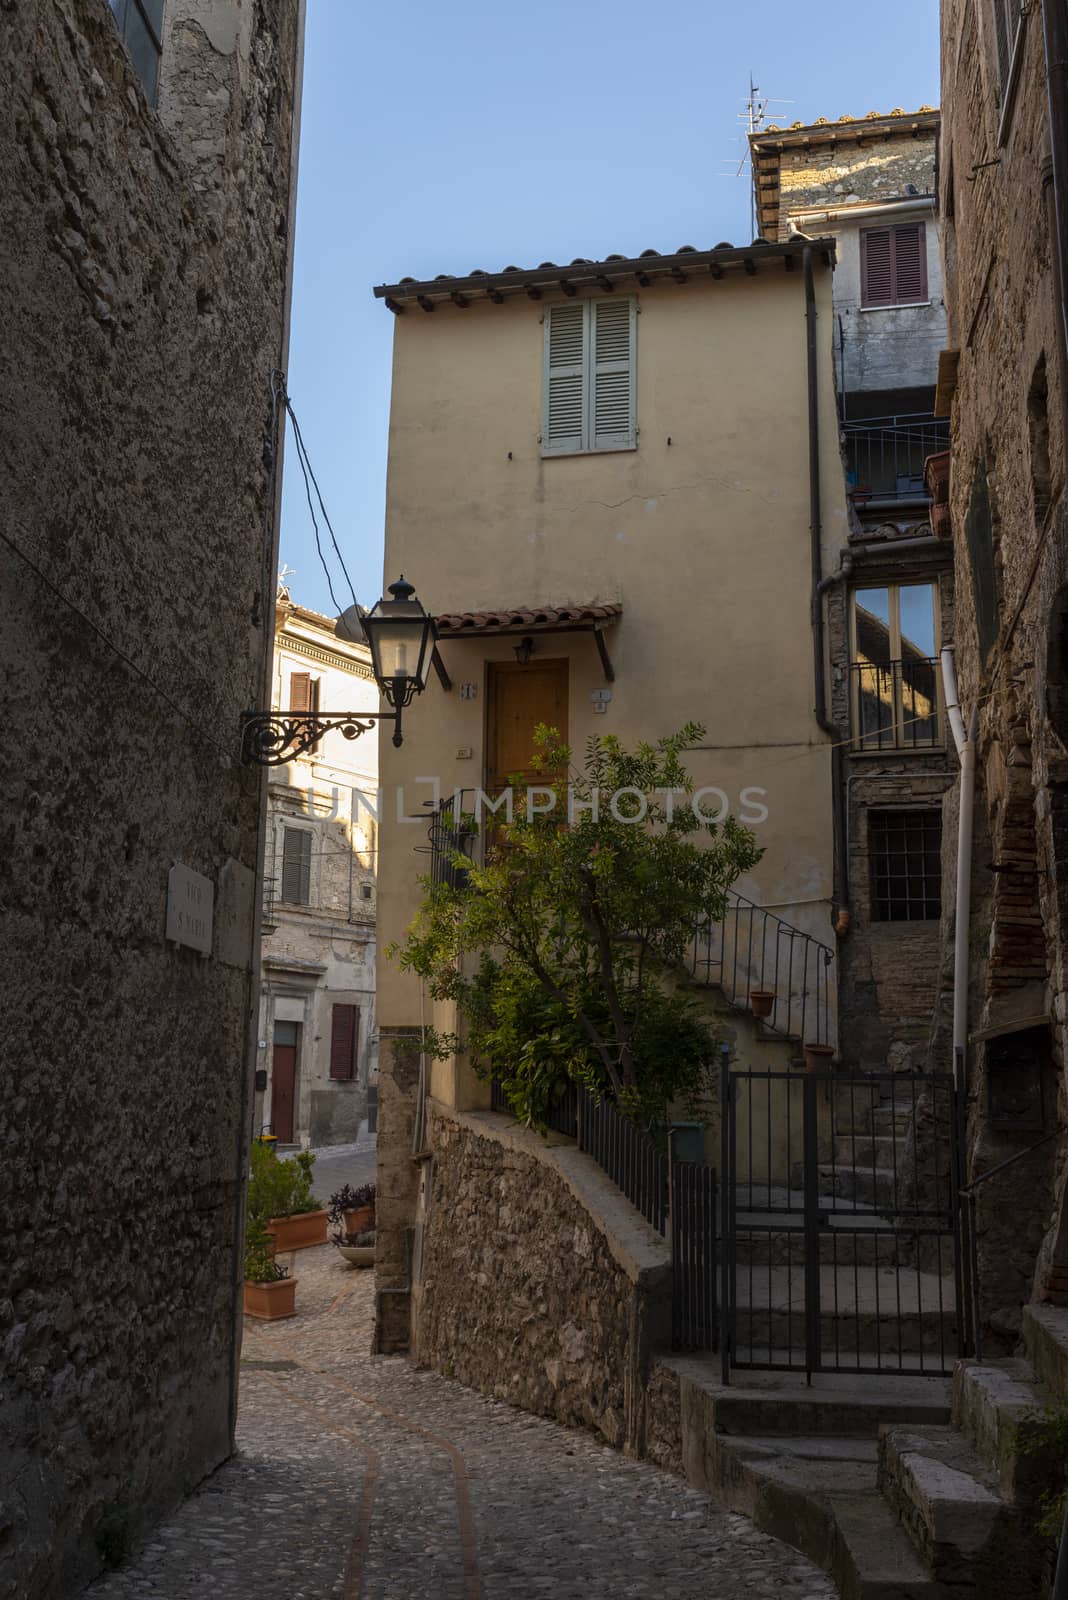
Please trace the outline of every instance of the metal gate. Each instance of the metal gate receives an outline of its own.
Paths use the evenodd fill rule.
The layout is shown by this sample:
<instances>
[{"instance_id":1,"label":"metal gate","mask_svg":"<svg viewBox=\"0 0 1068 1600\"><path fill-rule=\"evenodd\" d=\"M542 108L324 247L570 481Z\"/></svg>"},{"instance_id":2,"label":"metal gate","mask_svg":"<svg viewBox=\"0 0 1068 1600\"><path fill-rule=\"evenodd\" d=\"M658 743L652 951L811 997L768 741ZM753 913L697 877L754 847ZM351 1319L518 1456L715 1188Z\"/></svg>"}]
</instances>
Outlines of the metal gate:
<instances>
[{"instance_id":1,"label":"metal gate","mask_svg":"<svg viewBox=\"0 0 1068 1600\"><path fill-rule=\"evenodd\" d=\"M961 1247L961 1106L951 1075L743 1072L723 1067L722 1176L723 1233L721 1355L725 1380L732 1368L857 1373L944 1374L969 1347L967 1259Z\"/></svg>"}]
</instances>

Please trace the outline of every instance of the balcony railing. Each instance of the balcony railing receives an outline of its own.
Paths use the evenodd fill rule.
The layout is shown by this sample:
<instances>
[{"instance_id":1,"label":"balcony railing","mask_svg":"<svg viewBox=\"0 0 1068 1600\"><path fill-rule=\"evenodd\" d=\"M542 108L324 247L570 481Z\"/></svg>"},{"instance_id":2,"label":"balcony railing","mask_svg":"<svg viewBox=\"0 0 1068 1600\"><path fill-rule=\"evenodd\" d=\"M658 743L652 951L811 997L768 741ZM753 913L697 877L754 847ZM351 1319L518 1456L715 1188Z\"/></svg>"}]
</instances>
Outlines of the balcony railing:
<instances>
[{"instance_id":1,"label":"balcony railing","mask_svg":"<svg viewBox=\"0 0 1068 1600\"><path fill-rule=\"evenodd\" d=\"M944 742L940 671L938 659L917 657L885 663L855 662L850 665L851 707L854 748L858 750L919 750L939 748Z\"/></svg>"},{"instance_id":2,"label":"balcony railing","mask_svg":"<svg viewBox=\"0 0 1068 1600\"><path fill-rule=\"evenodd\" d=\"M853 502L859 509L869 502L928 502L929 498L924 481L923 468L927 457L947 449L949 445L949 421L921 415L901 415L842 423L842 433L848 489Z\"/></svg>"}]
</instances>

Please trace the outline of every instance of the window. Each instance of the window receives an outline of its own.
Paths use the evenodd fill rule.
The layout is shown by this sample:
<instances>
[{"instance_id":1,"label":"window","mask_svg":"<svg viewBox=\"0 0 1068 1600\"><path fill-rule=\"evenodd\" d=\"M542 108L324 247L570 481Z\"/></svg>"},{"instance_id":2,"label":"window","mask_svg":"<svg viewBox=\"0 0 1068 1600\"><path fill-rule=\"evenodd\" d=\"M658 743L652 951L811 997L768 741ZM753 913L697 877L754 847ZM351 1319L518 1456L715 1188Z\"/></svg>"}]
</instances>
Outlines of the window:
<instances>
[{"instance_id":1,"label":"window","mask_svg":"<svg viewBox=\"0 0 1068 1600\"><path fill-rule=\"evenodd\" d=\"M162 43L164 0L109 0L122 38L137 73L143 85L148 103L153 106L157 103L159 71Z\"/></svg>"},{"instance_id":2,"label":"window","mask_svg":"<svg viewBox=\"0 0 1068 1600\"><path fill-rule=\"evenodd\" d=\"M359 1036L359 1026L360 1012L357 1006L349 1004L335 1004L332 1008L330 1058L329 1075L331 1079L351 1080L356 1076Z\"/></svg>"},{"instance_id":3,"label":"window","mask_svg":"<svg viewBox=\"0 0 1068 1600\"><path fill-rule=\"evenodd\" d=\"M923 222L865 229L860 234L861 270L861 307L891 306L926 302L928 295L926 263L926 236Z\"/></svg>"},{"instance_id":4,"label":"window","mask_svg":"<svg viewBox=\"0 0 1068 1600\"><path fill-rule=\"evenodd\" d=\"M855 590L852 595L852 658L850 671L854 742L857 749L929 749L942 743L939 695L940 671L936 657L937 617L937 585L930 583L886 584Z\"/></svg>"},{"instance_id":5,"label":"window","mask_svg":"<svg viewBox=\"0 0 1068 1600\"><path fill-rule=\"evenodd\" d=\"M545 364L542 451L547 454L635 448L636 441L635 390L636 301L612 298L601 301L577 301L547 308L545 322Z\"/></svg>"},{"instance_id":6,"label":"window","mask_svg":"<svg viewBox=\"0 0 1068 1600\"><path fill-rule=\"evenodd\" d=\"M310 901L310 884L312 833L305 829L283 827L282 900L290 904L308 905Z\"/></svg>"},{"instance_id":7,"label":"window","mask_svg":"<svg viewBox=\"0 0 1068 1600\"><path fill-rule=\"evenodd\" d=\"M320 680L305 672L292 672L290 676L289 710L293 712L316 714L319 710L320 692ZM320 750L321 741L317 741L309 747L309 754Z\"/></svg>"},{"instance_id":8,"label":"window","mask_svg":"<svg viewBox=\"0 0 1068 1600\"><path fill-rule=\"evenodd\" d=\"M871 877L871 910L873 919L880 921L936 920L941 914L941 814L939 810L888 810L868 812L868 836Z\"/></svg>"},{"instance_id":9,"label":"window","mask_svg":"<svg viewBox=\"0 0 1068 1600\"><path fill-rule=\"evenodd\" d=\"M1052 502L1052 484L1048 408L1048 385L1046 359L1043 353L1034 371L1027 403L1033 510L1036 528L1042 530Z\"/></svg>"},{"instance_id":10,"label":"window","mask_svg":"<svg viewBox=\"0 0 1068 1600\"><path fill-rule=\"evenodd\" d=\"M965 526L965 533L971 569L973 599L981 660L985 663L997 639L1000 630L991 505L985 461L980 461L973 482Z\"/></svg>"},{"instance_id":11,"label":"window","mask_svg":"<svg viewBox=\"0 0 1068 1600\"><path fill-rule=\"evenodd\" d=\"M1006 142L1011 124L1020 79L1023 51L1021 47L1030 6L1018 0L991 0L991 9L997 82L997 96L1000 113L997 142L1000 149Z\"/></svg>"}]
</instances>

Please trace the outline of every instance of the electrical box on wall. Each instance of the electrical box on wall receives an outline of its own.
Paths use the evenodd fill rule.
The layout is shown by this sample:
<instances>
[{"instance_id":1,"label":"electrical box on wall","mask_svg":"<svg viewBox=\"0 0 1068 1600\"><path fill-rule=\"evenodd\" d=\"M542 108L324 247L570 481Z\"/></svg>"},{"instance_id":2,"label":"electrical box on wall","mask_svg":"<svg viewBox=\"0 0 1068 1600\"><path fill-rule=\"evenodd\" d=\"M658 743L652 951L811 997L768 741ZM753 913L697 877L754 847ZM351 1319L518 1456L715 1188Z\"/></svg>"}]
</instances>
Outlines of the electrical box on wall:
<instances>
[{"instance_id":1,"label":"electrical box on wall","mask_svg":"<svg viewBox=\"0 0 1068 1600\"><path fill-rule=\"evenodd\" d=\"M612 697L612 689L603 687L599 687L591 691L591 698L594 714L605 714Z\"/></svg>"}]
</instances>

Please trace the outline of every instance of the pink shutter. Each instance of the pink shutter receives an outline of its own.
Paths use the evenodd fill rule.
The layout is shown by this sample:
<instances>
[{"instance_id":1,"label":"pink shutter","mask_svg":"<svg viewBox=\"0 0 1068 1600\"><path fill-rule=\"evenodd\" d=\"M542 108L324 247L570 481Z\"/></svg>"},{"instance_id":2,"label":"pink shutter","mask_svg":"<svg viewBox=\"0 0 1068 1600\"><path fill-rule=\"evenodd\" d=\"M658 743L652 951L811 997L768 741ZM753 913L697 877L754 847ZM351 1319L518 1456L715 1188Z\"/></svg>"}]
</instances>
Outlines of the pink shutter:
<instances>
[{"instance_id":1,"label":"pink shutter","mask_svg":"<svg viewBox=\"0 0 1068 1600\"><path fill-rule=\"evenodd\" d=\"M895 303L902 304L925 301L927 297L925 231L923 223L896 226L892 231L892 248L894 272L893 295Z\"/></svg>"},{"instance_id":2,"label":"pink shutter","mask_svg":"<svg viewBox=\"0 0 1068 1600\"><path fill-rule=\"evenodd\" d=\"M891 231L888 227L862 230L860 237L861 257L861 306L872 306L893 303L893 261Z\"/></svg>"}]
</instances>

